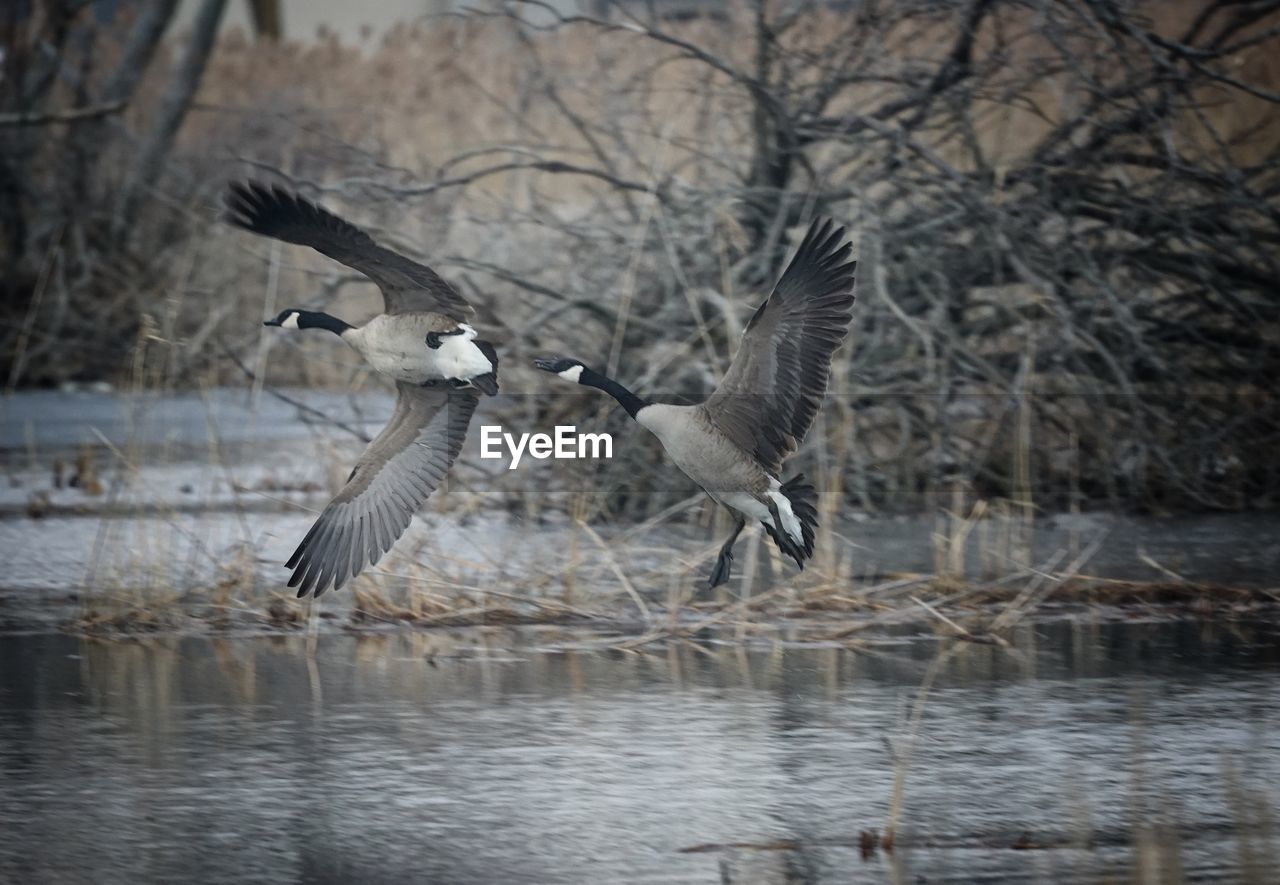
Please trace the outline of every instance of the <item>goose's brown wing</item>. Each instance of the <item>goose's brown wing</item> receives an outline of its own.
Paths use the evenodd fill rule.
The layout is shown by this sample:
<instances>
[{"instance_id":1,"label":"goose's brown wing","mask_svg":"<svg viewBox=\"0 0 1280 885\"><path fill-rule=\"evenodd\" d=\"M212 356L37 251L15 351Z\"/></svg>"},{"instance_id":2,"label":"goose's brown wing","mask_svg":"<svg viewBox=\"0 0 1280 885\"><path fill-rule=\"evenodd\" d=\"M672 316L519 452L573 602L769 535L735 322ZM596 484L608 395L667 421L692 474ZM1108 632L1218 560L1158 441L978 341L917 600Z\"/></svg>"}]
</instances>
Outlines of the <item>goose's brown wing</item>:
<instances>
[{"instance_id":1,"label":"goose's brown wing","mask_svg":"<svg viewBox=\"0 0 1280 885\"><path fill-rule=\"evenodd\" d=\"M807 434L827 388L832 356L846 335L851 317L855 263L847 260L852 248L841 229L828 220L814 222L772 293L753 315L726 375L702 408L715 425L743 450L753 454L766 470L776 475L786 457L793 453Z\"/></svg>"},{"instance_id":2,"label":"goose's brown wing","mask_svg":"<svg viewBox=\"0 0 1280 885\"><path fill-rule=\"evenodd\" d=\"M386 314L396 314L417 311L441 313L460 322L468 320L475 311L453 287L428 267L379 245L364 231L318 205L278 187L251 181L231 184L225 198L227 221L241 228L286 242L308 246L366 275L378 285L383 294Z\"/></svg>"},{"instance_id":3,"label":"goose's brown wing","mask_svg":"<svg viewBox=\"0 0 1280 885\"><path fill-rule=\"evenodd\" d=\"M326 507L286 565L294 571L288 583L301 598L311 592L318 596L330 586L339 588L367 565L375 564L408 527L412 517L442 480L461 448L479 396L474 391L429 389L399 382L396 408L386 428L367 446L344 487Z\"/></svg>"}]
</instances>

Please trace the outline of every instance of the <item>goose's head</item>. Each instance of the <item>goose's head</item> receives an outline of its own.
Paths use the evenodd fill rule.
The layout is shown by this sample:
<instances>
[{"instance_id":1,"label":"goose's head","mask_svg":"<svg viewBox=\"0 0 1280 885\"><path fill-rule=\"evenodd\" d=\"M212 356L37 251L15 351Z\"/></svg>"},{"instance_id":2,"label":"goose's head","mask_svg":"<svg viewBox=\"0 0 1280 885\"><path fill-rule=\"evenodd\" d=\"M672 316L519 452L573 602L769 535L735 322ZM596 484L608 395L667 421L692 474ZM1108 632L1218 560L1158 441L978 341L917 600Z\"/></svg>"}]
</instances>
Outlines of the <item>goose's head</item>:
<instances>
[{"instance_id":1,"label":"goose's head","mask_svg":"<svg viewBox=\"0 0 1280 885\"><path fill-rule=\"evenodd\" d=\"M297 329L301 328L299 321L308 312L290 308L282 311L274 318L264 321L264 326L279 327L287 329Z\"/></svg>"},{"instance_id":2,"label":"goose's head","mask_svg":"<svg viewBox=\"0 0 1280 885\"><path fill-rule=\"evenodd\" d=\"M582 373L585 368L583 363L574 359L563 358L559 359L534 359L534 365L540 369L555 374L564 379L574 383L580 383Z\"/></svg>"}]
</instances>

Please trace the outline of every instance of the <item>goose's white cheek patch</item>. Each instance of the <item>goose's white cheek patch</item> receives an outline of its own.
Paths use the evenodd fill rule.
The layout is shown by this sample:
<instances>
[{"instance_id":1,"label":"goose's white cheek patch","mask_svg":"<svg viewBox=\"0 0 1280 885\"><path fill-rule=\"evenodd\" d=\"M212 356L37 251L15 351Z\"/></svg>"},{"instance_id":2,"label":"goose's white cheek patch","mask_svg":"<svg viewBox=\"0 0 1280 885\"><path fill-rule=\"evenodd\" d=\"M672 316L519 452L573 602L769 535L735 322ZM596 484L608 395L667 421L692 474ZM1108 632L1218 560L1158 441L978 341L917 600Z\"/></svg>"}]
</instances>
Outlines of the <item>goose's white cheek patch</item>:
<instances>
[{"instance_id":1,"label":"goose's white cheek patch","mask_svg":"<svg viewBox=\"0 0 1280 885\"><path fill-rule=\"evenodd\" d=\"M299 330L298 319L300 314L292 313L281 323L281 328Z\"/></svg>"},{"instance_id":2,"label":"goose's white cheek patch","mask_svg":"<svg viewBox=\"0 0 1280 885\"><path fill-rule=\"evenodd\" d=\"M560 377L573 383L578 383L583 368L581 365L577 365L557 373Z\"/></svg>"}]
</instances>

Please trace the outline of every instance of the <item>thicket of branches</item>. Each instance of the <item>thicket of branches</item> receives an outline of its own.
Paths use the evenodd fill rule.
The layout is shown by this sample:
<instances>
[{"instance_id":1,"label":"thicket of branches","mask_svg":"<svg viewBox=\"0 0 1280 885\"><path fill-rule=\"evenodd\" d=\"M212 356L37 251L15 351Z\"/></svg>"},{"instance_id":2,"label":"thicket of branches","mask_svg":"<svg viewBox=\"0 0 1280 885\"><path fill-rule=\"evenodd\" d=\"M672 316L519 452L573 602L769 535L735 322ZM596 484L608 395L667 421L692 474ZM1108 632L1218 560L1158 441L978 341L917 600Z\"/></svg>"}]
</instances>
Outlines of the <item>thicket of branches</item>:
<instances>
[{"instance_id":1,"label":"thicket of branches","mask_svg":"<svg viewBox=\"0 0 1280 885\"><path fill-rule=\"evenodd\" d=\"M86 116L52 122L42 105L5 106L3 181L27 215L5 217L8 292L0 343L27 380L57 379L73 343L95 372L118 371L133 349L94 345L70 317L99 333L109 316L117 343L136 339L143 311L105 310L122 260L131 294L182 285L224 304L255 304L269 273L226 270L235 239L207 238L220 177L254 171L321 198L434 262L485 306L503 344L509 389L546 383L520 373L529 356L560 350L598 363L641 391L684 396L708 394L732 353L739 332L807 219L827 213L850 223L860 252L858 309L807 456L831 488L863 507L919 505L920 495L960 487L981 496L1169 509L1269 507L1277 494L1278 252L1280 237L1280 66L1280 2L1139 3L1116 0L868 0L842 9L811 3L745 3L718 17L671 21L618 4L594 16L566 16L531 2L394 35L375 53L223 46L200 92L219 124L189 124L171 161L147 151L200 43L181 46L174 76L131 119L153 127L142 135L89 111L139 99L110 90L110 75L68 103ZM174 309L167 360L187 377L227 371L217 340L249 354L257 340L225 314ZM611 507L646 513L676 495L626 495L653 487L640 465L654 456L637 442L622 461L589 481L611 491ZM544 409L584 408L543 397L509 406L527 418ZM325 77L325 70L343 86L282 89L277 78ZM102 179L85 153L131 158ZM326 269L327 292L348 290L349 276ZM204 237L198 261L178 244ZM210 131L225 153L210 160Z\"/></svg>"},{"instance_id":2,"label":"thicket of branches","mask_svg":"<svg viewBox=\"0 0 1280 885\"><path fill-rule=\"evenodd\" d=\"M201 0L189 33L175 45L164 42L178 6L177 0L154 0L125 6L133 15L94 0L53 0L43 4L8 3L0 14L0 36L5 50L0 68L0 302L0 350L9 360L7 387L65 376L102 377L119 369L150 312L159 312L154 297L172 281L171 250L192 235L191 224L172 225L171 213L190 194L189 180L174 182L164 174L175 140L188 114L215 42L227 0Z\"/></svg>"}]
</instances>

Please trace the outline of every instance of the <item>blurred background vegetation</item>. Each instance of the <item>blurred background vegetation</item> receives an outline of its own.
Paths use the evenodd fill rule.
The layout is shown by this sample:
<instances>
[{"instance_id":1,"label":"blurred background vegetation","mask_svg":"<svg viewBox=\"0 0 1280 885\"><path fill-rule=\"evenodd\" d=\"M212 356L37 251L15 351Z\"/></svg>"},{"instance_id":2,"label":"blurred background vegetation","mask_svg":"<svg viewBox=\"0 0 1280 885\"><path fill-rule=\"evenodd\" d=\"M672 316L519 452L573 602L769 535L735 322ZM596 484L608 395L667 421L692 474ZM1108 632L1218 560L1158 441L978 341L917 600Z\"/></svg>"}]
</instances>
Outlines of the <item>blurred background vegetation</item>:
<instances>
[{"instance_id":1,"label":"blurred background vegetation","mask_svg":"<svg viewBox=\"0 0 1280 885\"><path fill-rule=\"evenodd\" d=\"M519 428L569 422L622 431L624 419L603 403L555 395L527 366L533 355L569 352L660 398L707 395L730 359L740 331L810 217L829 213L850 226L860 261L854 328L833 372L831 395L801 459L840 504L868 510L928 508L932 499L1006 501L1010 506L1168 511L1269 509L1280 491L1275 380L1280 374L1280 3L1224 0L913 0L841 2L647 2L420 4L429 14L391 26L413 3L369 11L370 27L309 30L316 4L151 0L7 3L0 15L0 358L7 390L103 380L129 392L268 382L360 390L367 374L331 340L274 340L259 322L284 306L320 306L356 322L378 310L377 291L359 276L310 252L236 234L216 219L225 181L247 175L285 184L339 211L393 247L429 261L480 307L487 336L501 343L506 393L497 407ZM658 453L638 437L612 464L567 466L565 475L618 515L649 516L694 491L652 479Z\"/></svg>"}]
</instances>

